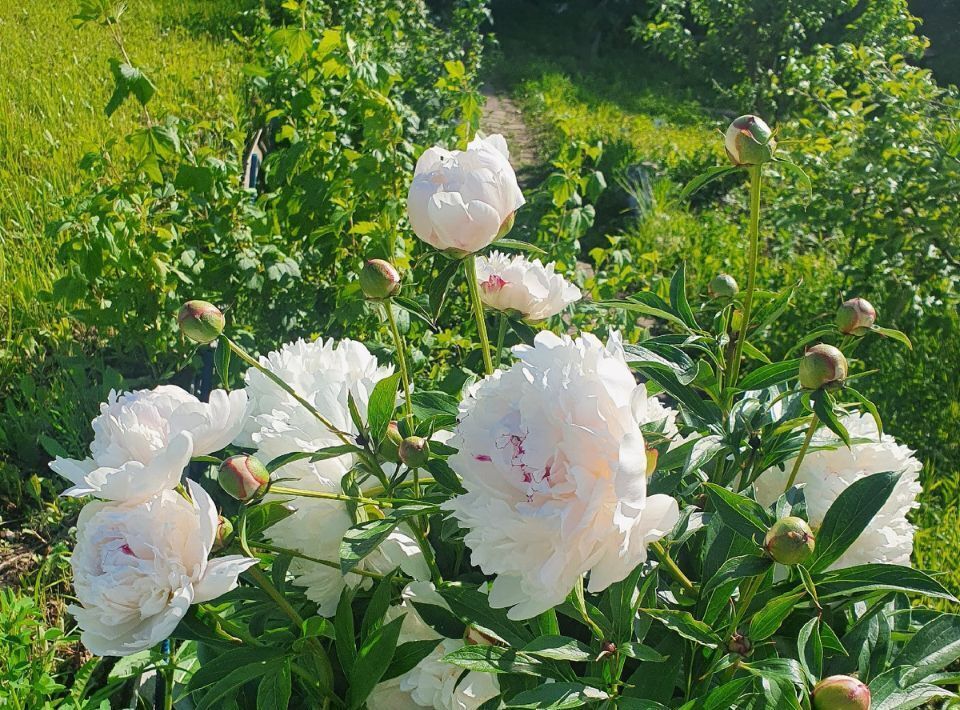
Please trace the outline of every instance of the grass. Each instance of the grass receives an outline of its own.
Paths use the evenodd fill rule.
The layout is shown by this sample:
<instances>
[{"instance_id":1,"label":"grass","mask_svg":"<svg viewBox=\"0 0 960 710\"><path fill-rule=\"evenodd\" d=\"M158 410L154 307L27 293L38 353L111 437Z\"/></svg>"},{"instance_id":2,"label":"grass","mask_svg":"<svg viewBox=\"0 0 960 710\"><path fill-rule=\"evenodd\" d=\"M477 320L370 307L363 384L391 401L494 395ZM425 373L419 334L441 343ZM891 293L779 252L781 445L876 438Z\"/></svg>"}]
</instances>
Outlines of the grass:
<instances>
[{"instance_id":1,"label":"grass","mask_svg":"<svg viewBox=\"0 0 960 710\"><path fill-rule=\"evenodd\" d=\"M73 1L0 0L0 45L4 55L0 67L0 332L7 349L32 352L64 329L63 315L42 301L41 295L58 275L54 241L44 235L44 224L56 217L58 200L75 192L83 177L77 163L86 152L103 148L140 121L137 109L129 103L108 119L103 110L113 86L106 60L116 52L104 29L93 24L77 29L71 19L80 6ZM151 108L157 116L170 112L235 118L241 114L240 85L241 48L229 40L229 18L241 8L241 0L132 0L121 20L130 55L155 83L158 91ZM125 148L121 142L113 150L121 154Z\"/></svg>"},{"instance_id":2,"label":"grass","mask_svg":"<svg viewBox=\"0 0 960 710\"><path fill-rule=\"evenodd\" d=\"M604 142L603 169L611 186L598 203L598 225L582 240L586 254L606 260L586 284L596 298L617 295L598 291L607 283L629 283L631 288L654 286L684 260L690 285L704 285L717 271L745 272L743 238L739 220L746 200L742 190L707 193L701 199L706 209L694 212L676 198L681 185L706 168L724 162L717 130L725 127L735 112L713 106L715 99L701 76L689 76L651 56L613 28L589 27L590 12L574 2L566 11L546 10L527 2L504 0L493 5L499 42L487 80L515 97L522 107L526 123L540 139L546 156L567 141ZM931 435L921 410L942 412L945 421L956 414L957 387L926 371L943 369L927 342L912 353L893 353L896 373L880 376L874 386L884 389L881 405L892 433L903 435L928 463L924 472L925 496L915 516L917 527L915 562L919 567L944 572L952 589L960 589L960 470L946 445ZM824 294L842 292L837 261L830 249L798 250L770 238L759 278L762 287L774 289L802 281L791 315L793 332L804 324L821 322L832 315L824 312ZM624 215L625 194L615 187L616 178L630 165L646 166L653 176L645 210ZM782 337L765 344L775 351ZM776 183L766 199L775 201ZM572 23L572 14L586 20ZM933 429L954 431L950 425ZM618 263L627 262L629 273Z\"/></svg>"}]
</instances>

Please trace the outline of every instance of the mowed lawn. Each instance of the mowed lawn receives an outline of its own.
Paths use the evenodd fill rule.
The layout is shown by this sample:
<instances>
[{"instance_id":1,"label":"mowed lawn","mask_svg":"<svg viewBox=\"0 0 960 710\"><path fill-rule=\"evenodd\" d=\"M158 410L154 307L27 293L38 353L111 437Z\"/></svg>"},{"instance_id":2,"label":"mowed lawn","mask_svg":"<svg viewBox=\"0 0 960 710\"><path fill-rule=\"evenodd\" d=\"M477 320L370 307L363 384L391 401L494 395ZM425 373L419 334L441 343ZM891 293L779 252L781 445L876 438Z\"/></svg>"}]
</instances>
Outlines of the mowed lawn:
<instances>
[{"instance_id":1,"label":"mowed lawn","mask_svg":"<svg viewBox=\"0 0 960 710\"><path fill-rule=\"evenodd\" d=\"M0 255L0 375L18 370L17 362L66 330L65 315L39 297L58 274L55 239L44 235L45 223L57 217L59 200L75 192L83 182L79 161L85 153L110 145L111 154L121 156L126 146L120 138L140 119L136 106L131 101L108 119L103 109L113 89L107 58L117 53L106 29L91 23L79 29L71 18L81 8L78 0L0 0ZM242 48L233 38L230 28L238 19L248 0L130 0L120 23L133 64L143 69L158 88L150 108L155 115L173 114L235 119L242 115L241 86Z\"/></svg>"}]
</instances>

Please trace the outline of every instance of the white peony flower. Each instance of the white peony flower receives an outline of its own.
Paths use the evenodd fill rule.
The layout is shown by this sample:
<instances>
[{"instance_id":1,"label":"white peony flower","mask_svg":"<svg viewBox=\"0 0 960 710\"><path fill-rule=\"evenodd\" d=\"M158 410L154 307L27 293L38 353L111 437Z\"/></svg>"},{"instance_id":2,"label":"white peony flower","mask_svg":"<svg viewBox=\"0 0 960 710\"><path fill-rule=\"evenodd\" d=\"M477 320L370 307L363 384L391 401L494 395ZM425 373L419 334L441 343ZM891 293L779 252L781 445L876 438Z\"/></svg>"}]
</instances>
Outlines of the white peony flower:
<instances>
[{"instance_id":1,"label":"white peony flower","mask_svg":"<svg viewBox=\"0 0 960 710\"><path fill-rule=\"evenodd\" d=\"M437 605L449 610L445 602L428 582L415 582L407 585L402 594L403 601L400 606L392 607L387 611L386 620L390 621L405 613L398 642L439 640L438 646L412 669L399 677L378 684L367 700L368 707L380 710L418 710L422 708L433 708L437 710L474 710L500 693L498 682L493 674L472 671L460 678L464 672L462 668L443 662L442 658L464 646L464 640L443 638L423 621L412 603Z\"/></svg>"},{"instance_id":2,"label":"white peony flower","mask_svg":"<svg viewBox=\"0 0 960 710\"><path fill-rule=\"evenodd\" d=\"M93 420L94 439L90 448L92 456L81 461L57 457L50 465L51 469L71 481L74 485L63 493L69 497L91 494L104 499L128 502L139 502L175 487L192 456L205 455L221 450L231 442L242 429L246 404L246 393L242 391L227 392L220 390L212 391L207 404L177 386L163 385L151 390L141 390L119 394L112 390L106 403L101 404L100 415Z\"/></svg>"},{"instance_id":3,"label":"white peony flower","mask_svg":"<svg viewBox=\"0 0 960 710\"><path fill-rule=\"evenodd\" d=\"M888 471L902 472L900 479L887 501L860 536L830 568L835 569L870 563L909 565L913 547L914 526L907 519L907 514L918 505L917 498L921 491L919 476L922 466L908 447L899 444L889 435L878 436L878 430L872 416L852 414L841 418L852 439L868 439L870 443L855 443L848 449L825 427L814 435L813 445L836 445L835 449L809 451L801 462L795 484L805 484L804 490L810 525L815 531L820 527L827 511L842 492L854 482L873 474ZM758 499L762 505L772 505L784 491L793 464L793 460L785 462L785 470L770 468L753 483Z\"/></svg>"},{"instance_id":4,"label":"white peony flower","mask_svg":"<svg viewBox=\"0 0 960 710\"><path fill-rule=\"evenodd\" d=\"M668 533L679 518L678 502L666 495L646 496L646 453L640 426L650 412L645 386L638 386L626 364L619 336L613 335L606 347L591 334L575 340L541 331L533 347L519 346L512 350L519 360L507 371L498 371L473 387L460 407L460 418L452 444L458 451L448 463L462 477L467 493L443 504L468 531L465 540L472 553L471 561L487 574L497 575L489 597L493 607L511 607L509 618L528 619L562 602L582 574L590 572L590 591L599 591L625 577L646 558L646 545Z\"/></svg>"},{"instance_id":5,"label":"white peony flower","mask_svg":"<svg viewBox=\"0 0 960 710\"><path fill-rule=\"evenodd\" d=\"M502 134L482 137L478 134L465 151L449 151L437 146L426 150L418 160L407 203L410 225L419 238L440 250L453 250L459 253L474 253L493 242L515 211L525 203L509 158L508 148Z\"/></svg>"},{"instance_id":6,"label":"white peony flower","mask_svg":"<svg viewBox=\"0 0 960 710\"><path fill-rule=\"evenodd\" d=\"M582 298L580 290L554 271L556 265L552 263L545 266L538 260L529 261L523 256L510 257L495 251L488 256L477 259L477 278L480 288L480 296L485 305L495 310L518 313L526 321L540 321L559 313L570 304Z\"/></svg>"},{"instance_id":7,"label":"white peony flower","mask_svg":"<svg viewBox=\"0 0 960 710\"><path fill-rule=\"evenodd\" d=\"M135 505L89 502L81 511L77 525L77 543L71 559L78 605L68 607L82 629L81 641L95 655L125 656L150 648L171 635L191 604L213 600L236 587L238 574L257 563L256 559L234 555L208 560L218 527L218 514L211 499L197 483L187 480L192 501L171 490L163 490L154 498Z\"/></svg>"},{"instance_id":8,"label":"white peony flower","mask_svg":"<svg viewBox=\"0 0 960 710\"><path fill-rule=\"evenodd\" d=\"M370 394L378 381L392 374L392 367L382 367L362 343L350 340L332 340L308 342L299 339L260 359L262 364L284 380L340 430L356 433L347 405L351 393L361 415L365 417ZM246 374L249 419L239 442L257 447L258 458L265 462L291 452L314 451L343 444L341 440L300 404L257 369L251 368ZM353 525L344 502L300 497L288 501L295 513L265 531L272 543L323 560L338 562L341 537ZM307 597L318 603L322 616L334 615L341 592L346 585L355 586L364 580L357 574L342 575L337 568L297 558L289 566L297 584L306 588ZM295 488L324 492L341 492L340 481L355 463L354 455L346 455L315 462L303 459L278 468L273 475ZM401 525L359 566L383 574L399 567L413 578L429 578L429 571L416 540ZM289 500L289 496L267 495L267 499Z\"/></svg>"}]
</instances>

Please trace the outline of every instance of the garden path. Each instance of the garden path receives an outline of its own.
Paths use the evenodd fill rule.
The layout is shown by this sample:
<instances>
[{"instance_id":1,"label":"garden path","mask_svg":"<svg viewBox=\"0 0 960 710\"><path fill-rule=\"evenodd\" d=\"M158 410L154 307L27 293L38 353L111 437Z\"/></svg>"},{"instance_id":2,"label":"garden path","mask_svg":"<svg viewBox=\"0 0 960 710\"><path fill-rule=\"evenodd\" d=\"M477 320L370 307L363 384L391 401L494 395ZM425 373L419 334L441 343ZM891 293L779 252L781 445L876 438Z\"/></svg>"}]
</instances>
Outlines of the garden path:
<instances>
[{"instance_id":1,"label":"garden path","mask_svg":"<svg viewBox=\"0 0 960 710\"><path fill-rule=\"evenodd\" d=\"M485 134L500 133L504 135L510 151L510 159L516 170L521 187L530 187L536 169L543 163L538 154L536 139L524 121L520 107L510 98L496 87L486 84L481 90L485 98L485 103L481 120L481 128Z\"/></svg>"}]
</instances>

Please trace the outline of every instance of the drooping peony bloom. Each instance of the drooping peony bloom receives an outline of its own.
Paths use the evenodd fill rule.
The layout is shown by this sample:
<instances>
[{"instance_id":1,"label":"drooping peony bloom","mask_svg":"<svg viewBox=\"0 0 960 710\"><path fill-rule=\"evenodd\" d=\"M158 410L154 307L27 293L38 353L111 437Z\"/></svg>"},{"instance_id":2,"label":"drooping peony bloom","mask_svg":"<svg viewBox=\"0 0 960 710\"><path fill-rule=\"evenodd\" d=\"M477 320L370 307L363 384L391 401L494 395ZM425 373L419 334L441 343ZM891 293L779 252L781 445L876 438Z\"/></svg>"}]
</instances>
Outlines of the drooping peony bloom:
<instances>
[{"instance_id":1,"label":"drooping peony bloom","mask_svg":"<svg viewBox=\"0 0 960 710\"><path fill-rule=\"evenodd\" d=\"M646 453L640 426L656 408L648 406L646 387L637 385L626 364L620 338L613 334L606 347L591 334L575 340L541 331L533 345L513 348L518 360L509 370L495 373L474 386L460 407L460 419L451 445L459 450L448 462L462 477L467 493L443 504L468 531L465 540L472 553L472 562L496 578L489 597L492 607L510 607L511 619L528 619L562 602L582 574L590 573L589 590L600 591L625 577L647 557L646 545L668 533L679 519L678 502L666 495L646 496Z\"/></svg>"},{"instance_id":2,"label":"drooping peony bloom","mask_svg":"<svg viewBox=\"0 0 960 710\"><path fill-rule=\"evenodd\" d=\"M375 357L361 343L349 340L335 340L307 342L301 340L288 344L260 360L264 365L290 385L341 431L356 433L347 407L351 393L361 415L365 417L370 394L378 381L392 373L392 368L379 366ZM315 451L342 444L341 440L312 414L258 370L251 368L246 375L249 411L246 429L239 439L241 443L257 447L257 457L265 462L290 452ZM353 523L342 501L268 495L267 499L288 500L295 513L265 531L274 544L320 559L337 562L342 536ZM356 574L342 575L338 569L298 558L291 563L290 569L298 585L305 587L307 597L318 603L321 615L332 616L344 585L356 586L363 580ZM355 463L355 456L344 455L315 462L305 459L286 464L275 471L274 476L299 489L340 493L340 481ZM430 578L420 547L402 525L373 553L362 561L361 568L386 573L398 567L413 578Z\"/></svg>"},{"instance_id":3,"label":"drooping peony bloom","mask_svg":"<svg viewBox=\"0 0 960 710\"><path fill-rule=\"evenodd\" d=\"M533 322L543 320L559 313L570 304L582 298L580 290L554 271L555 265L551 263L545 266L537 259L529 262L524 256L509 257L494 250L488 257L480 257L477 261L477 278L480 288L481 300L490 308L501 311L518 313L524 320Z\"/></svg>"},{"instance_id":4,"label":"drooping peony bloom","mask_svg":"<svg viewBox=\"0 0 960 710\"><path fill-rule=\"evenodd\" d=\"M94 439L90 446L91 456L81 461L57 457L49 466L74 484L63 495L78 496L92 494L103 499L128 502L140 502L179 484L182 472L192 456L209 454L221 450L235 438L242 428L247 401L245 391L214 390L206 404L177 386L163 385L151 390L140 390L121 394L111 391L106 403L101 404L100 415L93 420Z\"/></svg>"},{"instance_id":5,"label":"drooping peony bloom","mask_svg":"<svg viewBox=\"0 0 960 710\"><path fill-rule=\"evenodd\" d=\"M795 484L803 484L809 520L815 533L822 523L827 510L844 490L856 481L873 474L888 471L902 472L901 478L885 504L860 536L830 568L835 569L870 563L909 565L913 547L914 526L907 520L907 513L918 506L917 498L921 491L919 476L922 466L910 449L897 443L893 437L885 434L880 438L873 417L853 414L843 417L842 422L853 439L868 439L869 443L855 443L848 449L828 430L823 428L814 435L813 445L833 445L837 448L808 452L801 463ZM771 505L783 492L793 466L792 460L785 463L785 470L773 468L763 473L754 484L758 500L765 505Z\"/></svg>"},{"instance_id":6,"label":"drooping peony bloom","mask_svg":"<svg viewBox=\"0 0 960 710\"><path fill-rule=\"evenodd\" d=\"M499 134L483 137L478 134L465 151L449 151L437 146L426 150L418 160L408 196L407 206L411 227L420 239L441 250L452 250L458 253L472 253L484 248L496 239L501 230L508 231L514 212L525 203L513 169L509 162L509 152L503 136Z\"/></svg>"},{"instance_id":7,"label":"drooping peony bloom","mask_svg":"<svg viewBox=\"0 0 960 710\"><path fill-rule=\"evenodd\" d=\"M68 607L82 629L81 641L96 655L125 656L150 648L171 635L191 604L212 600L236 587L238 574L257 563L256 559L234 555L208 560L218 530L218 514L211 499L197 483L187 480L192 501L171 490L164 490L153 498L135 505L91 502L81 510L77 526L77 543L71 559L78 605Z\"/></svg>"},{"instance_id":8,"label":"drooping peony bloom","mask_svg":"<svg viewBox=\"0 0 960 710\"><path fill-rule=\"evenodd\" d=\"M433 604L450 610L442 598L428 582L413 582L403 590L401 605L388 609L385 620L390 621L405 613L398 642L439 640L437 647L411 670L401 676L381 683L376 686L367 701L368 707L380 710L419 710L424 707L438 710L474 710L500 693L499 685L494 675L475 671L468 672L460 679L464 669L441 661L444 656L464 646L464 640L443 638L424 622L412 604Z\"/></svg>"}]
</instances>

